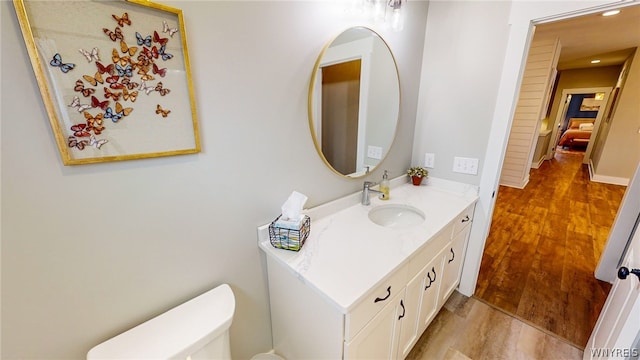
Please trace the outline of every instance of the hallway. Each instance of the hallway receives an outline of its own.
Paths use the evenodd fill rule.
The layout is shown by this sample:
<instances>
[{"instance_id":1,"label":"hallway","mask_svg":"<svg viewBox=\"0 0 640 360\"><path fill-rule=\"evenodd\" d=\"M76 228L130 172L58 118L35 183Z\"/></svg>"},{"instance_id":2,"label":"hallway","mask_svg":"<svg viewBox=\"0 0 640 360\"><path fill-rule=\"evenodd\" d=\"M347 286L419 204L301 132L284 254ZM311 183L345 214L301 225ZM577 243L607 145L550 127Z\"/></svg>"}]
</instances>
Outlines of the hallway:
<instances>
[{"instance_id":1,"label":"hallway","mask_svg":"<svg viewBox=\"0 0 640 360\"><path fill-rule=\"evenodd\" d=\"M540 169L531 169L530 181L524 190L500 186L490 232L484 251L475 297L510 314L530 324L559 336L583 349L612 285L594 278L593 274L626 187L622 186L590 182L587 166L581 163L582 154L557 153L553 160L544 162Z\"/></svg>"}]
</instances>

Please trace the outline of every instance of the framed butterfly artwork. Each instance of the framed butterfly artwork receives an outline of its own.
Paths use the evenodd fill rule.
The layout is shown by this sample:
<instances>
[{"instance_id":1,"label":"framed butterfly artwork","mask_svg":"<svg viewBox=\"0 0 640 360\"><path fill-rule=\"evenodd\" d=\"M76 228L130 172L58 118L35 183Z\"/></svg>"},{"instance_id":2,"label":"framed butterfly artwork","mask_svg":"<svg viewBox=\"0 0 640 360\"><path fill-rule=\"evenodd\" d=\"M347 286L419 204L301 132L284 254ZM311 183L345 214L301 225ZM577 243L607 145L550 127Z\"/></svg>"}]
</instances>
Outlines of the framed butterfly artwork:
<instances>
[{"instance_id":1,"label":"framed butterfly artwork","mask_svg":"<svg viewBox=\"0 0 640 360\"><path fill-rule=\"evenodd\" d=\"M14 5L34 72L59 151L64 165L74 165L198 153L200 146L196 109L182 10L144 0L90 1L48 1L14 0Z\"/></svg>"}]
</instances>

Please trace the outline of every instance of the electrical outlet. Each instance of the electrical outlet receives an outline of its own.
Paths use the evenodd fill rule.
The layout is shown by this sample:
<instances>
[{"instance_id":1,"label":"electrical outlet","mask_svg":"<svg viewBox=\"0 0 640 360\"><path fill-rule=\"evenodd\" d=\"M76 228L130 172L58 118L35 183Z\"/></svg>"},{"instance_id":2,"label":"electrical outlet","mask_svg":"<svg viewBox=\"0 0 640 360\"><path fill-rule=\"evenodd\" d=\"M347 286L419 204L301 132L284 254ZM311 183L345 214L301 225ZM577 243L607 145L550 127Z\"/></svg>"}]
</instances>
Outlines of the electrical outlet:
<instances>
[{"instance_id":1,"label":"electrical outlet","mask_svg":"<svg viewBox=\"0 0 640 360\"><path fill-rule=\"evenodd\" d=\"M367 157L374 159L381 160L382 158L382 148L377 146L368 146L367 151Z\"/></svg>"},{"instance_id":2,"label":"electrical outlet","mask_svg":"<svg viewBox=\"0 0 640 360\"><path fill-rule=\"evenodd\" d=\"M435 154L433 153L425 153L425 155L424 166L428 168L434 168L435 156Z\"/></svg>"},{"instance_id":3,"label":"electrical outlet","mask_svg":"<svg viewBox=\"0 0 640 360\"><path fill-rule=\"evenodd\" d=\"M479 160L476 158L454 157L453 171L456 172L466 174L477 175L478 171L478 166Z\"/></svg>"}]
</instances>

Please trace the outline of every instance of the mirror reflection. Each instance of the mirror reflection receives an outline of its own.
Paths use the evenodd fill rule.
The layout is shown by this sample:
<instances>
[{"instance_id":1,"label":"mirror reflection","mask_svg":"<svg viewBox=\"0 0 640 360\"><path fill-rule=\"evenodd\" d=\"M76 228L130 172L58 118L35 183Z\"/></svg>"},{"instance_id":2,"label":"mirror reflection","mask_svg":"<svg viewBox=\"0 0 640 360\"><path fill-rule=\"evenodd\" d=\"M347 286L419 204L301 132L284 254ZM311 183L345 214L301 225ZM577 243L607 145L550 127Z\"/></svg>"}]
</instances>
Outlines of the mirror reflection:
<instances>
[{"instance_id":1,"label":"mirror reflection","mask_svg":"<svg viewBox=\"0 0 640 360\"><path fill-rule=\"evenodd\" d=\"M337 173L351 177L359 177L374 169L384 158L391 147L395 134L399 110L400 94L397 67L391 51L383 39L376 33L368 28L358 27L345 30L327 45L317 60L311 81L309 99L309 121L316 148L327 165Z\"/></svg>"}]
</instances>

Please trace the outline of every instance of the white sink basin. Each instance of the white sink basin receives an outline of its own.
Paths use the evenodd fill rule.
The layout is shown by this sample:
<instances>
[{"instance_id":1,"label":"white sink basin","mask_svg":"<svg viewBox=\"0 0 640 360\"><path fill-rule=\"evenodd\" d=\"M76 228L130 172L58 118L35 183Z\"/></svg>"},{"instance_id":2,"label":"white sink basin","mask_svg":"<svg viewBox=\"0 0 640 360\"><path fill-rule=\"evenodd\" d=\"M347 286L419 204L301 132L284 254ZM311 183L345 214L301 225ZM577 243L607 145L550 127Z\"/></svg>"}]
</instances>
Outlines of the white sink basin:
<instances>
[{"instance_id":1,"label":"white sink basin","mask_svg":"<svg viewBox=\"0 0 640 360\"><path fill-rule=\"evenodd\" d=\"M399 204L391 204L387 205L381 205L371 209L368 214L369 219L376 224L386 227L397 229L406 228L420 224L425 220L425 216L423 212L416 208L411 206Z\"/></svg>"}]
</instances>

